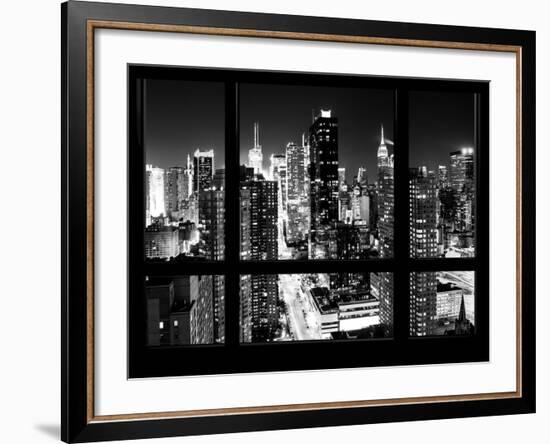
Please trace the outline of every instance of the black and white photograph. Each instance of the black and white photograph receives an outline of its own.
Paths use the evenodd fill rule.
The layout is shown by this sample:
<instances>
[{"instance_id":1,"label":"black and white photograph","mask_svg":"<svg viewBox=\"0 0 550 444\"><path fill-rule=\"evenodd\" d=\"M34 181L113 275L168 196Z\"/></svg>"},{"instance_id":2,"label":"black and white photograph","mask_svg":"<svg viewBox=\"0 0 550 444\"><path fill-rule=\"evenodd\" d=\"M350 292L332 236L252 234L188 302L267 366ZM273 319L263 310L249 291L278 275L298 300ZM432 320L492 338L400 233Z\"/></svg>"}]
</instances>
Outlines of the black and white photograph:
<instances>
[{"instance_id":1,"label":"black and white photograph","mask_svg":"<svg viewBox=\"0 0 550 444\"><path fill-rule=\"evenodd\" d=\"M535 411L535 110L535 45L544 40L501 21L506 14L485 14L483 5L453 9L451 18L423 5L371 5L354 19L351 5L323 6L281 14L249 12L237 5L231 10L112 4L70 1L61 7L62 271L61 335L62 439L77 442L344 425L524 413ZM436 426L431 432L394 435L393 427L372 431L372 441L396 442L436 435L464 441L464 433L449 433ZM321 436L320 441L349 441L344 427L335 434ZM514 21L526 15L515 8ZM35 133L43 133L39 117Z\"/></svg>"},{"instance_id":2,"label":"black and white photograph","mask_svg":"<svg viewBox=\"0 0 550 444\"><path fill-rule=\"evenodd\" d=\"M296 341L346 339L364 339L383 338L391 335L392 320L391 313L391 299L385 300L380 293L392 288L392 273L336 273L332 274L317 274L243 275L240 280L241 326L241 342Z\"/></svg>"},{"instance_id":3,"label":"black and white photograph","mask_svg":"<svg viewBox=\"0 0 550 444\"><path fill-rule=\"evenodd\" d=\"M241 253L243 259L258 260L299 259L366 259L370 257L391 257L393 241L393 127L394 111L393 90L282 85L242 84L240 88L240 127L241 201L244 214L241 218L242 225L255 227L249 233L243 228ZM251 220L247 222L249 207Z\"/></svg>"},{"instance_id":4,"label":"black and white photograph","mask_svg":"<svg viewBox=\"0 0 550 444\"><path fill-rule=\"evenodd\" d=\"M475 299L474 272L468 271L449 271L445 272L414 272L410 274L409 290L410 294L410 336L472 335L475 331Z\"/></svg>"},{"instance_id":5,"label":"black and white photograph","mask_svg":"<svg viewBox=\"0 0 550 444\"><path fill-rule=\"evenodd\" d=\"M240 260L247 261L298 260L359 260L393 257L394 240L394 162L400 151L393 141L394 107L393 90L245 83L240 85L240 142L238 179L240 204ZM145 82L145 253L147 262L223 261L225 248L225 191L224 94L223 83L152 79ZM409 249L411 258L467 258L475 256L475 187L476 101L473 93L417 92L410 93L409 182ZM392 337L394 288L392 273L265 274L240 275L239 304L240 341L244 343ZM225 278L221 275L150 279L146 282L148 345L205 344L225 342ZM474 272L426 272L410 273L410 336L469 335L475 332ZM175 337L173 332L184 329L186 333Z\"/></svg>"},{"instance_id":6,"label":"black and white photograph","mask_svg":"<svg viewBox=\"0 0 550 444\"><path fill-rule=\"evenodd\" d=\"M224 342L223 306L216 306L215 302L219 301L219 291L223 296L223 276L215 275L185 275L179 276L146 277L147 320L147 346L203 345Z\"/></svg>"},{"instance_id":7,"label":"black and white photograph","mask_svg":"<svg viewBox=\"0 0 550 444\"><path fill-rule=\"evenodd\" d=\"M438 92L413 92L409 96L410 134L409 138L410 170L410 255L414 258L428 258L437 257L454 258L475 257L475 211L476 195L475 159L476 115L475 95L470 93Z\"/></svg>"},{"instance_id":8,"label":"black and white photograph","mask_svg":"<svg viewBox=\"0 0 550 444\"><path fill-rule=\"evenodd\" d=\"M200 259L220 260L224 257L224 83L171 80L148 80L145 85L144 128L146 169L145 174L145 255L148 262L157 262Z\"/></svg>"}]
</instances>

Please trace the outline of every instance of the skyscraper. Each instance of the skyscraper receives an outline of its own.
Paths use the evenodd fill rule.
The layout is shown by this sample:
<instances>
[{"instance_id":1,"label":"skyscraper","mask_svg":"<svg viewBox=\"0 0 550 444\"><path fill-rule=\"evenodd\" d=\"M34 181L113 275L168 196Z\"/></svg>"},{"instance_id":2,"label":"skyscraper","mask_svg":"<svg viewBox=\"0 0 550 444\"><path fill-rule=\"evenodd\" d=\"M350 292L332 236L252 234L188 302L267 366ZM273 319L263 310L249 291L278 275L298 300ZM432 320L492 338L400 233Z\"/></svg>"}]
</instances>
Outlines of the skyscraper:
<instances>
[{"instance_id":1,"label":"skyscraper","mask_svg":"<svg viewBox=\"0 0 550 444\"><path fill-rule=\"evenodd\" d=\"M166 216L175 219L180 206L180 203L183 197L184 177L184 169L181 167L171 167L166 171L164 183L165 197Z\"/></svg>"},{"instance_id":2,"label":"skyscraper","mask_svg":"<svg viewBox=\"0 0 550 444\"><path fill-rule=\"evenodd\" d=\"M286 214L287 210L287 161L286 154L272 154L270 160L271 160L270 171L271 180L275 181L278 186L278 194L279 210Z\"/></svg>"},{"instance_id":3,"label":"skyscraper","mask_svg":"<svg viewBox=\"0 0 550 444\"><path fill-rule=\"evenodd\" d=\"M362 188L366 188L368 184L368 180L367 173L366 169L363 167L359 167L358 170L357 178L357 182Z\"/></svg>"},{"instance_id":4,"label":"skyscraper","mask_svg":"<svg viewBox=\"0 0 550 444\"><path fill-rule=\"evenodd\" d=\"M193 188L194 186L193 182L194 176L194 167L189 154L187 156L187 162L186 167L184 172L183 191L183 198L185 199L190 197L193 192Z\"/></svg>"},{"instance_id":5,"label":"skyscraper","mask_svg":"<svg viewBox=\"0 0 550 444\"><path fill-rule=\"evenodd\" d=\"M165 178L164 169L148 164L146 166L146 180L147 202L146 206L148 210L148 218L153 218L166 215L165 202L165 189L164 182Z\"/></svg>"},{"instance_id":6,"label":"skyscraper","mask_svg":"<svg viewBox=\"0 0 550 444\"><path fill-rule=\"evenodd\" d=\"M211 260L223 260L224 256L224 234L225 212L225 206L224 191L216 190L211 188L200 192L199 197L199 226L201 230L201 239L204 244L204 256Z\"/></svg>"},{"instance_id":7,"label":"skyscraper","mask_svg":"<svg viewBox=\"0 0 550 444\"><path fill-rule=\"evenodd\" d=\"M222 169L216 169L214 175L213 182L213 186L214 186L216 190L221 190L225 189L225 168L220 168Z\"/></svg>"},{"instance_id":8,"label":"skyscraper","mask_svg":"<svg viewBox=\"0 0 550 444\"><path fill-rule=\"evenodd\" d=\"M311 241L311 258L328 258L328 239L330 229L334 227L338 219L338 119L332 116L331 110L321 110L320 114L316 117L309 130L310 164L309 171L310 183L311 227L310 231Z\"/></svg>"},{"instance_id":9,"label":"skyscraper","mask_svg":"<svg viewBox=\"0 0 550 444\"><path fill-rule=\"evenodd\" d=\"M443 165L439 165L438 168L438 188L444 188L448 186L449 184L449 179L448 170L447 166Z\"/></svg>"},{"instance_id":10,"label":"skyscraper","mask_svg":"<svg viewBox=\"0 0 550 444\"><path fill-rule=\"evenodd\" d=\"M286 154L272 154L270 158L270 179L275 181L279 180L279 172L281 169L286 169Z\"/></svg>"},{"instance_id":11,"label":"skyscraper","mask_svg":"<svg viewBox=\"0 0 550 444\"><path fill-rule=\"evenodd\" d=\"M394 173L393 156L390 156L385 142L383 125L381 127L381 139L377 154L378 172L378 217L379 245L380 255L382 258L391 257L393 253L394 227Z\"/></svg>"},{"instance_id":12,"label":"skyscraper","mask_svg":"<svg viewBox=\"0 0 550 444\"><path fill-rule=\"evenodd\" d=\"M278 217L277 192L278 187L276 181L269 181L261 179L250 181L247 185L250 190L251 246L251 259L266 260L274 260L278 259L278 249L277 245L278 233L277 221Z\"/></svg>"},{"instance_id":13,"label":"skyscraper","mask_svg":"<svg viewBox=\"0 0 550 444\"><path fill-rule=\"evenodd\" d=\"M344 167L339 167L338 170L338 175L339 191L342 191L346 182L346 168Z\"/></svg>"},{"instance_id":14,"label":"skyscraper","mask_svg":"<svg viewBox=\"0 0 550 444\"><path fill-rule=\"evenodd\" d=\"M383 125L381 129L380 143L377 154L378 174L378 191L377 195L378 215L378 227L379 253L380 257L385 258L393 256L394 226L394 175L393 156L390 156L385 141ZM380 300L380 321L385 327L387 333L391 332L393 321L393 276L389 273L381 273L377 282L379 286L378 292Z\"/></svg>"},{"instance_id":15,"label":"skyscraper","mask_svg":"<svg viewBox=\"0 0 550 444\"><path fill-rule=\"evenodd\" d=\"M410 308L409 334L412 336L425 336L434 334L437 323L436 319L437 309L437 285L436 272L413 272L409 274Z\"/></svg>"},{"instance_id":16,"label":"skyscraper","mask_svg":"<svg viewBox=\"0 0 550 444\"><path fill-rule=\"evenodd\" d=\"M240 342L252 342L251 309L252 304L251 283L251 275L240 275L240 311L239 315L240 329ZM246 186L240 190L240 260L249 260L251 257L250 234L251 228L250 203L250 189Z\"/></svg>"},{"instance_id":17,"label":"skyscraper","mask_svg":"<svg viewBox=\"0 0 550 444\"><path fill-rule=\"evenodd\" d=\"M412 168L409 173L409 208L410 212L409 225L410 240L409 245L410 253L410 257L415 258L428 258L437 256L437 179L434 173L430 171L428 172L426 167Z\"/></svg>"},{"instance_id":18,"label":"skyscraper","mask_svg":"<svg viewBox=\"0 0 550 444\"><path fill-rule=\"evenodd\" d=\"M211 260L223 260L225 256L224 251L225 247L224 242L225 206L224 191L212 188L200 192L199 197L199 221L201 229L201 239L204 244L204 256ZM224 277L220 275L216 275L212 277L212 298L213 302L214 326L215 342L223 342L225 335L225 292Z\"/></svg>"},{"instance_id":19,"label":"skyscraper","mask_svg":"<svg viewBox=\"0 0 550 444\"><path fill-rule=\"evenodd\" d=\"M198 192L209 189L212 185L214 172L214 150L201 151L199 148L194 153L194 168L193 172L194 178L194 182L193 191Z\"/></svg>"},{"instance_id":20,"label":"skyscraper","mask_svg":"<svg viewBox=\"0 0 550 444\"><path fill-rule=\"evenodd\" d=\"M262 148L260 142L260 135L259 122L254 122L254 133L253 148L249 149L248 160L248 167L253 168L255 174L259 174L263 173L263 157Z\"/></svg>"},{"instance_id":21,"label":"skyscraper","mask_svg":"<svg viewBox=\"0 0 550 444\"><path fill-rule=\"evenodd\" d=\"M306 240L309 227L309 202L306 185L306 147L291 142L287 144L286 150L287 168L287 209L288 215L287 238L288 243L293 244Z\"/></svg>"},{"instance_id":22,"label":"skyscraper","mask_svg":"<svg viewBox=\"0 0 550 444\"><path fill-rule=\"evenodd\" d=\"M426 167L412 168L409 173L409 209L410 213L409 224L409 250L411 258L428 258L437 256L437 223L436 219L437 203L437 178L433 171L427 171ZM415 336L423 336L433 334L437 325L437 289L436 272L415 272L410 274L409 280L410 288L410 335Z\"/></svg>"},{"instance_id":23,"label":"skyscraper","mask_svg":"<svg viewBox=\"0 0 550 444\"><path fill-rule=\"evenodd\" d=\"M278 206L277 199L278 189L276 181L267 181L260 175L256 175L253 179L241 181L241 194L249 208L241 206L241 217L247 216L250 221L249 230L241 224L241 248L246 248L246 236L250 236L250 260L278 260ZM248 306L248 313L241 313L249 318L250 337L252 342L264 342L272 339L278 324L278 280L276 275L268 274L250 275L250 296L246 302ZM247 319L243 317L242 323L246 323ZM243 290L243 281L241 281L241 291ZM245 281L244 285L249 285Z\"/></svg>"},{"instance_id":24,"label":"skyscraper","mask_svg":"<svg viewBox=\"0 0 550 444\"><path fill-rule=\"evenodd\" d=\"M214 314L212 294L212 276L206 275L194 275L189 277L190 282L191 298L193 305L190 318L191 324L191 344L210 344L214 343Z\"/></svg>"},{"instance_id":25,"label":"skyscraper","mask_svg":"<svg viewBox=\"0 0 550 444\"><path fill-rule=\"evenodd\" d=\"M461 232L474 230L474 205L475 193L474 170L474 148L462 148L461 150L450 153L450 185L453 191L454 202L456 211L455 214L455 229Z\"/></svg>"}]
</instances>

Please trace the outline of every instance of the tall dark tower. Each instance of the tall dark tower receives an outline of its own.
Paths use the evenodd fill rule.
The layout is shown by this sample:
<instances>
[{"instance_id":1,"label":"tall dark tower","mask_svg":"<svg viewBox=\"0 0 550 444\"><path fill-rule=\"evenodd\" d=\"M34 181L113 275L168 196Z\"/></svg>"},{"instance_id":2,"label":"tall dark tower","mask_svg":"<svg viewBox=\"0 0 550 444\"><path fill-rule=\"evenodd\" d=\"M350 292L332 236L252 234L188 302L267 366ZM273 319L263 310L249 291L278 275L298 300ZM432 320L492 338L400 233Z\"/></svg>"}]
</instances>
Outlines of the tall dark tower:
<instances>
[{"instance_id":1,"label":"tall dark tower","mask_svg":"<svg viewBox=\"0 0 550 444\"><path fill-rule=\"evenodd\" d=\"M429 258L437 256L437 223L436 219L437 205L437 178L434 172L428 171L426 167L415 168L409 170L409 209L410 213L409 224L409 233L410 257L417 258ZM437 281L435 272L416 272L410 274L410 326L409 331L412 336L424 336L434 334L437 322L436 318L437 302Z\"/></svg>"},{"instance_id":2,"label":"tall dark tower","mask_svg":"<svg viewBox=\"0 0 550 444\"><path fill-rule=\"evenodd\" d=\"M377 154L378 178L377 199L379 251L380 257L385 258L393 256L394 231L394 173L393 156L390 156L386 145L383 126L381 126L380 143ZM378 290L380 302L380 321L386 328L388 334L390 333L393 323L393 276L389 273L381 273L378 282L379 288Z\"/></svg>"},{"instance_id":3,"label":"tall dark tower","mask_svg":"<svg viewBox=\"0 0 550 444\"><path fill-rule=\"evenodd\" d=\"M201 240L205 243L203 245L205 257L211 260L223 260L225 256L225 236L224 232L225 218L225 200L224 191L215 189L213 187L199 193L199 222L201 229ZM224 342L225 334L225 293L224 276L215 274L212 278L212 290L215 342Z\"/></svg>"},{"instance_id":4,"label":"tall dark tower","mask_svg":"<svg viewBox=\"0 0 550 444\"><path fill-rule=\"evenodd\" d=\"M194 178L193 191L198 192L209 189L213 185L214 167L214 150L202 151L198 149L194 153Z\"/></svg>"},{"instance_id":5,"label":"tall dark tower","mask_svg":"<svg viewBox=\"0 0 550 444\"><path fill-rule=\"evenodd\" d=\"M249 231L241 225L241 249L247 248L244 232L249 239L249 254L247 258L254 260L278 260L278 202L277 198L278 192L277 182L265 180L262 175L256 175L251 179L244 176L241 180L241 196L246 198L248 208L245 214L250 222ZM272 339L278 325L278 276L273 274L250 275L248 310L250 342L264 342ZM245 210L241 207L241 217Z\"/></svg>"},{"instance_id":6,"label":"tall dark tower","mask_svg":"<svg viewBox=\"0 0 550 444\"><path fill-rule=\"evenodd\" d=\"M324 258L328 256L327 240L330 230L338 220L338 122L336 117L332 117L331 110L321 110L320 115L316 117L309 130L310 162L309 166L311 206L311 258Z\"/></svg>"}]
</instances>

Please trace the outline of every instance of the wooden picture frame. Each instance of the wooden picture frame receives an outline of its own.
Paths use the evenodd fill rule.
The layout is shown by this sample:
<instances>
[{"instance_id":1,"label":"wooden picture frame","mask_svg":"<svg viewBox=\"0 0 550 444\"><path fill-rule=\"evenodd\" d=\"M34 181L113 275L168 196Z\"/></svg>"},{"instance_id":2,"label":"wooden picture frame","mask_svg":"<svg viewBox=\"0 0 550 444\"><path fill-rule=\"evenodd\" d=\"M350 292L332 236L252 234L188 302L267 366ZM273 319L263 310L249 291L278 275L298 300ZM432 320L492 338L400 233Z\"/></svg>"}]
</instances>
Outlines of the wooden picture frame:
<instances>
[{"instance_id":1,"label":"wooden picture frame","mask_svg":"<svg viewBox=\"0 0 550 444\"><path fill-rule=\"evenodd\" d=\"M535 412L535 85L535 32L341 19L95 3L71 1L62 5L62 251L62 439L66 442L81 442L322 426L507 414ZM470 50L514 54L516 61L516 216L516 370L516 389L512 391L438 396L406 396L397 398L286 404L104 415L95 414L94 271L94 137L95 133L94 80L94 33L99 29L242 37L429 48ZM480 355L472 360L486 360L487 349L482 347ZM438 361L420 358L417 363L428 364ZM248 371L263 371L276 368L257 367ZM289 370L318 368L299 365ZM273 264L274 272L285 267Z\"/></svg>"}]
</instances>

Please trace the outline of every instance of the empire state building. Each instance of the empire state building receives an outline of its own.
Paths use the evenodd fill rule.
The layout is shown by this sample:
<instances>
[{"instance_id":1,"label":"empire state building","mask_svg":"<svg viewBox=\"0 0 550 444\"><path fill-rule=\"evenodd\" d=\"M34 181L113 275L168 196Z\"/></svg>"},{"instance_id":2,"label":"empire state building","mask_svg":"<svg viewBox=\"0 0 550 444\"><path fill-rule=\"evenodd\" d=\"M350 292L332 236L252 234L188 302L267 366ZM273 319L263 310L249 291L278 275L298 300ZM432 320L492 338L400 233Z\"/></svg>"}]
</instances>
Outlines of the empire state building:
<instances>
[{"instance_id":1,"label":"empire state building","mask_svg":"<svg viewBox=\"0 0 550 444\"><path fill-rule=\"evenodd\" d=\"M378 222L379 254L381 258L393 257L394 229L394 175L393 156L390 156L386 144L383 126L381 126L380 144L377 153L378 175L378 213L379 217ZM391 332L391 326L393 322L393 276L389 273L381 273L378 282L378 290L380 301L380 320L382 324L386 326L387 333Z\"/></svg>"},{"instance_id":2,"label":"empire state building","mask_svg":"<svg viewBox=\"0 0 550 444\"><path fill-rule=\"evenodd\" d=\"M381 129L380 143L377 154L378 176L378 209L379 219L378 223L379 239L380 243L379 248L381 257L389 257L393 255L393 247L394 203L394 177L393 156L389 155L384 134L384 129L382 124Z\"/></svg>"}]
</instances>

